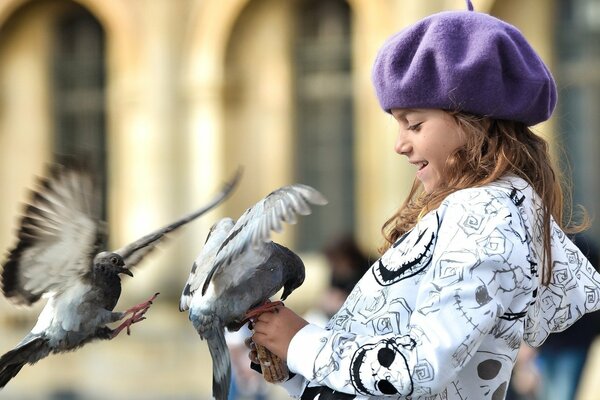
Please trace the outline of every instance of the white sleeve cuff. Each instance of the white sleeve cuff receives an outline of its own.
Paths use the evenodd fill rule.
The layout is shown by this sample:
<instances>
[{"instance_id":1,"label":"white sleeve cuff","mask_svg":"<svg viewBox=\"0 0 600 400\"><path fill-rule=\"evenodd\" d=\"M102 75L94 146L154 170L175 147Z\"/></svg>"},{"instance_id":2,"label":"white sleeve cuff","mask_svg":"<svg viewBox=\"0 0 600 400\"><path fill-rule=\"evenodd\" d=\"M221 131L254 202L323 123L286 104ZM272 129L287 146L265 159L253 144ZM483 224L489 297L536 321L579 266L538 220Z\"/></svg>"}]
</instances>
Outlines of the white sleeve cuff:
<instances>
[{"instance_id":1,"label":"white sleeve cuff","mask_svg":"<svg viewBox=\"0 0 600 400\"><path fill-rule=\"evenodd\" d=\"M289 345L287 355L287 362L289 370L304 377L309 380L314 380L314 367L315 361L325 342L328 331L313 324L308 324L295 334Z\"/></svg>"},{"instance_id":2,"label":"white sleeve cuff","mask_svg":"<svg viewBox=\"0 0 600 400\"><path fill-rule=\"evenodd\" d=\"M298 374L291 378L286 381L278 384L287 391L290 397L298 399L302 396L304 390L307 383L303 376Z\"/></svg>"}]
</instances>

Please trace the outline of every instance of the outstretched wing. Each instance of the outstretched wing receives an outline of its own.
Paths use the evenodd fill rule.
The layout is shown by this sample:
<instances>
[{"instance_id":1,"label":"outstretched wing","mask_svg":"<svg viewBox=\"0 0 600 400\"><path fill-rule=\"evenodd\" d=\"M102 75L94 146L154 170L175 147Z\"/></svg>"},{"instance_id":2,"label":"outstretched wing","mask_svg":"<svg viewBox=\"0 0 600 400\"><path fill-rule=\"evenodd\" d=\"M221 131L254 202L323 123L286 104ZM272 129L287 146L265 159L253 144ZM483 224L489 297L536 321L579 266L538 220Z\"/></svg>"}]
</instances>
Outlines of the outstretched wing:
<instances>
[{"instance_id":1,"label":"outstretched wing","mask_svg":"<svg viewBox=\"0 0 600 400\"><path fill-rule=\"evenodd\" d=\"M131 268L138 264L146 255L167 238L167 234L181 227L209 211L224 201L233 190L239 181L242 173L241 167L230 181L223 185L222 189L205 205L199 209L183 217L176 221L153 232L115 251L118 254L124 259L126 268Z\"/></svg>"},{"instance_id":2,"label":"outstretched wing","mask_svg":"<svg viewBox=\"0 0 600 400\"><path fill-rule=\"evenodd\" d=\"M72 164L66 165L52 164L49 169L48 178L39 178L38 189L31 191L30 199L24 208L17 235L18 242L8 255L2 271L2 289L5 296L16 304L29 305L37 301L44 293L59 291L72 285L90 270L91 260L101 244L106 241L106 231L97 218L100 201L91 172L79 165Z\"/></svg>"},{"instance_id":3,"label":"outstretched wing","mask_svg":"<svg viewBox=\"0 0 600 400\"><path fill-rule=\"evenodd\" d=\"M212 226L208 234L204 245L201 251L194 261L188 278L181 295L180 300L179 310L182 311L188 310L191 304L193 296L205 280L212 267L217 252L231 231L235 223L231 218L223 218Z\"/></svg>"},{"instance_id":4,"label":"outstretched wing","mask_svg":"<svg viewBox=\"0 0 600 400\"><path fill-rule=\"evenodd\" d=\"M202 294L206 291L214 274L220 269L229 264L250 246L257 247L270 240L271 231L280 232L283 228L283 222L294 224L297 220L297 215L309 215L311 211L310 204L319 205L324 205L328 203L323 195L315 189L309 186L301 184L296 184L283 187L273 192L250 208L241 216L219 249L212 267L203 285Z\"/></svg>"}]
</instances>

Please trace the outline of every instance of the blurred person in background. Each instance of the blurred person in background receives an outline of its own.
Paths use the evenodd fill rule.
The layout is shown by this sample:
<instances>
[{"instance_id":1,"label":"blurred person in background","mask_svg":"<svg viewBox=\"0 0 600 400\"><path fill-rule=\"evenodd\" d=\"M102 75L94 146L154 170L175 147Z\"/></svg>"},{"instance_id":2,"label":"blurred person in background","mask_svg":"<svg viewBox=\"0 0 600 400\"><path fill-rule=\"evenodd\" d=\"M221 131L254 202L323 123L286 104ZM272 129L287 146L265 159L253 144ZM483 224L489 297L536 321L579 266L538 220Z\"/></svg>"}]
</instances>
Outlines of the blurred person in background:
<instances>
[{"instance_id":1,"label":"blurred person in background","mask_svg":"<svg viewBox=\"0 0 600 400\"><path fill-rule=\"evenodd\" d=\"M513 370L507 393L506 400L540 400L539 394L541 378L541 373L537 361L537 356L538 350L529 346L524 342L522 342Z\"/></svg>"},{"instance_id":2,"label":"blurred person in background","mask_svg":"<svg viewBox=\"0 0 600 400\"><path fill-rule=\"evenodd\" d=\"M331 287L338 290L347 296L352 290L358 281L368 269L370 265L369 258L360 248L354 237L350 233L333 239L326 245L322 251L331 269Z\"/></svg>"},{"instance_id":3,"label":"blurred person in background","mask_svg":"<svg viewBox=\"0 0 600 400\"><path fill-rule=\"evenodd\" d=\"M329 285L321 296L315 308L304 315L304 319L323 327L340 308L356 284L368 269L370 265L369 258L361 249L352 234L345 234L332 238L321 251L324 256L330 273L330 280Z\"/></svg>"}]
</instances>

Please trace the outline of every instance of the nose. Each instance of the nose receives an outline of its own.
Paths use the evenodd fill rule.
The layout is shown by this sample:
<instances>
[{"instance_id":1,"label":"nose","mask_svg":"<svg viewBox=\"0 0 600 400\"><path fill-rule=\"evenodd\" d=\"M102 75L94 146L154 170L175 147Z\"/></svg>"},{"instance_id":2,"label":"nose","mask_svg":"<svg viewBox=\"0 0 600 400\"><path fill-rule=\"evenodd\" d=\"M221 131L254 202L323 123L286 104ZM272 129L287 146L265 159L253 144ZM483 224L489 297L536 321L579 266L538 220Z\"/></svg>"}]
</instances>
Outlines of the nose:
<instances>
[{"instance_id":1,"label":"nose","mask_svg":"<svg viewBox=\"0 0 600 400\"><path fill-rule=\"evenodd\" d=\"M402 155L408 155L412 150L412 146L406 136L408 136L402 132L399 132L397 136L394 148L396 153Z\"/></svg>"}]
</instances>

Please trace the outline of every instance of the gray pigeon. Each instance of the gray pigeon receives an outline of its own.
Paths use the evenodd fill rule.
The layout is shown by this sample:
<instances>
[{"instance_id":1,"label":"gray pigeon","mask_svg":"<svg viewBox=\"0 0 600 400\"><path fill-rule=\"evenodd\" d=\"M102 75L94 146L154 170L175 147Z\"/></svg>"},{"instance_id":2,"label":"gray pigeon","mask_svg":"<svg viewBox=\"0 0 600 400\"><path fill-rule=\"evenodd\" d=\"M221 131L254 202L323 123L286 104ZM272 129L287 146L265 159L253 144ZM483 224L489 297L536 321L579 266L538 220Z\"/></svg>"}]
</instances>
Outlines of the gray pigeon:
<instances>
[{"instance_id":1,"label":"gray pigeon","mask_svg":"<svg viewBox=\"0 0 600 400\"><path fill-rule=\"evenodd\" d=\"M49 298L35 326L16 347L0 357L0 388L4 387L21 369L26 363L32 364L51 354L74 350L95 339L112 339L125 328L129 334L130 325L142 320L156 294L146 301L123 312L113 311L121 292L120 274L133 275L130 270L147 254L166 238L166 234L177 229L220 204L234 188L240 176L240 172L204 207L113 252L99 251L106 241L107 231L97 218L97 189L90 171L72 162L67 165L52 164L48 178L41 178L39 188L32 193L21 220L17 244L9 253L2 272L2 289L5 296L17 305L31 305L42 297ZM123 320L127 315L131 316L114 330L105 325Z\"/></svg>"},{"instance_id":2,"label":"gray pigeon","mask_svg":"<svg viewBox=\"0 0 600 400\"><path fill-rule=\"evenodd\" d=\"M310 203L323 206L328 202L319 192L309 186L297 184L276 190L247 210L236 223L230 218L221 219L211 229L202 250L194 262L180 300L180 311L189 310L189 318L202 339L207 340L213 364L213 396L219 400L227 400L231 375L231 363L224 336L225 327L233 331L242 327L246 320L246 313L266 301L283 287L282 301L303 283L305 275L304 265L301 259L289 249L270 240L271 231L282 231L282 222L296 223L296 214L307 215L311 213Z\"/></svg>"}]
</instances>

